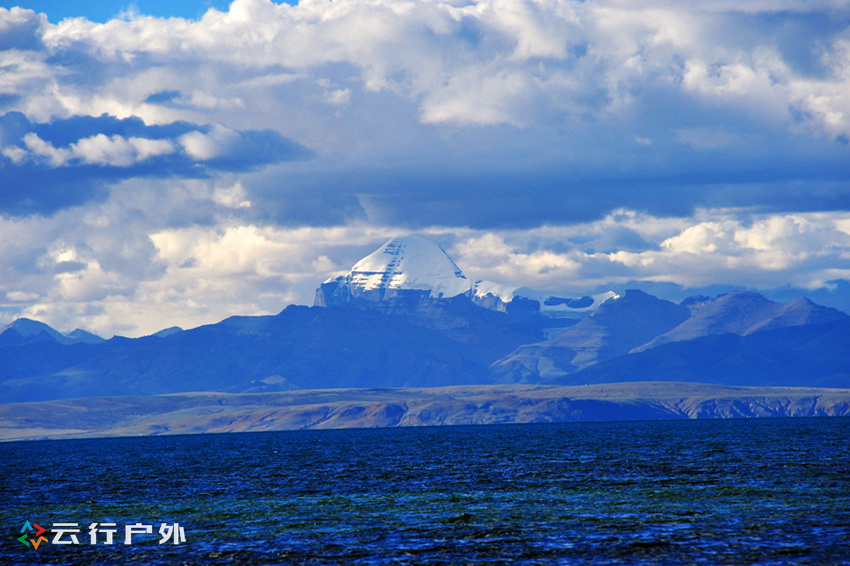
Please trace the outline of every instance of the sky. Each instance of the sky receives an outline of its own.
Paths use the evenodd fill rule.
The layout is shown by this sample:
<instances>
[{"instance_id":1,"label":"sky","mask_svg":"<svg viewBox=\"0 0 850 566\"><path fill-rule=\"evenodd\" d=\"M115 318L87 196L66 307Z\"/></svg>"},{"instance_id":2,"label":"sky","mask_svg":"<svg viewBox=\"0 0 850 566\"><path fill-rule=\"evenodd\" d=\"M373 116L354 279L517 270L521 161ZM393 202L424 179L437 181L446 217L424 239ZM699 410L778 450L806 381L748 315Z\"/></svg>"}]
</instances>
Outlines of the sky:
<instances>
[{"instance_id":1,"label":"sky","mask_svg":"<svg viewBox=\"0 0 850 566\"><path fill-rule=\"evenodd\" d=\"M571 296L636 287L671 300L749 288L781 302L801 296L850 312L850 2L843 0L598 0L306 0L288 5L267 0L94 2L35 0L18 5L4 0L0 4L0 326L24 315L65 331L81 327L104 336L143 336L171 326L190 328L235 315L275 314L290 304L312 304L319 283L342 273L393 235L420 234L440 244L468 276Z\"/></svg>"}]
</instances>

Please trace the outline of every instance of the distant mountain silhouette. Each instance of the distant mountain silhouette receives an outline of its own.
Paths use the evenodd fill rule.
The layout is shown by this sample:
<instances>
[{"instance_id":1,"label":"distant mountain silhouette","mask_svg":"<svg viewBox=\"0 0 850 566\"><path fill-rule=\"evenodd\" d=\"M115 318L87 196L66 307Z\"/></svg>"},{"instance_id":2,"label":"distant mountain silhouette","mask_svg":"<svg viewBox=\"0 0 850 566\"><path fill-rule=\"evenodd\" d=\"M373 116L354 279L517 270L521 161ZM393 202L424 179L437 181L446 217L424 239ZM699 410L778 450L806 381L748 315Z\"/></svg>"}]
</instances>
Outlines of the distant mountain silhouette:
<instances>
[{"instance_id":1,"label":"distant mountain silhouette","mask_svg":"<svg viewBox=\"0 0 850 566\"><path fill-rule=\"evenodd\" d=\"M104 339L89 332L79 329L74 330L66 335L62 334L44 323L26 318L20 318L0 330L0 346L11 346L34 342L53 342L61 344L90 343L94 344L104 341Z\"/></svg>"},{"instance_id":2,"label":"distant mountain silhouette","mask_svg":"<svg viewBox=\"0 0 850 566\"><path fill-rule=\"evenodd\" d=\"M727 385L768 386L827 387L849 388L850 382L850 318L819 325L797 325L751 333L745 336L729 333L708 335L686 341L671 342L646 350L605 361L554 381L559 384L576 384L649 381L683 381Z\"/></svg>"},{"instance_id":3,"label":"distant mountain silhouette","mask_svg":"<svg viewBox=\"0 0 850 566\"><path fill-rule=\"evenodd\" d=\"M567 374L601 361L625 354L631 350L676 327L688 318L689 312L687 307L662 300L637 290L628 290L621 298L607 301L594 313L552 339L540 343L524 345L504 359L494 363L494 372L506 381L529 380L535 381Z\"/></svg>"},{"instance_id":4,"label":"distant mountain silhouette","mask_svg":"<svg viewBox=\"0 0 850 566\"><path fill-rule=\"evenodd\" d=\"M292 389L352 387L426 387L442 385L490 383L489 364L522 344L542 338L541 322L526 315L511 315L477 307L466 296L454 298L391 303L375 309L289 306L277 316L233 317L221 322L189 330L135 339L115 338L99 344L65 345L55 341L35 341L0 348L0 397L5 401L43 400L106 395L155 394L194 391L274 391Z\"/></svg>"},{"instance_id":5,"label":"distant mountain silhouette","mask_svg":"<svg viewBox=\"0 0 850 566\"><path fill-rule=\"evenodd\" d=\"M844 372L850 372L849 342L837 352L827 350L835 345L820 332L831 323L847 322L850 318L842 312L801 299L786 304L773 302L756 293L743 292L720 296L713 300L703 297L676 305L637 291L627 291L622 298L607 301L594 313L559 335L541 343L525 345L493 364L494 373L503 381L557 382L566 384L607 381L677 380L744 385L769 385L764 380L755 380L755 374L766 372L791 381L776 384L812 384L806 379L827 380L834 385L841 383L841 363L837 360L828 371L822 359L845 359ZM810 336L809 345L798 353L790 365L781 363L793 346L784 342L800 336ZM793 332L771 334L773 341L760 341L762 333L787 328L798 328ZM734 337L760 335L750 340L740 340ZM719 360L726 360L722 375Z\"/></svg>"},{"instance_id":6,"label":"distant mountain silhouette","mask_svg":"<svg viewBox=\"0 0 850 566\"><path fill-rule=\"evenodd\" d=\"M199 391L244 393L336 388L426 387L502 383L540 383L573 384L645 381L703 382L729 385L850 387L850 316L803 299L783 305L748 291L713 298L695 297L677 304L634 290L576 299L558 298L517 287L494 302L492 293L476 294L483 289L499 289L496 284L468 281L441 248L420 238L394 239L356 265L348 275L325 282L317 292L317 302L326 306L290 306L275 316L234 317L194 329L171 328L137 339L116 337L105 341L82 330L65 336L40 322L20 318L0 331L0 401L13 402L118 395L145 395Z\"/></svg>"},{"instance_id":7,"label":"distant mountain silhouette","mask_svg":"<svg viewBox=\"0 0 850 566\"><path fill-rule=\"evenodd\" d=\"M686 321L642 346L636 350L649 349L665 343L727 333L746 335L756 332L792 326L814 325L837 321L847 317L838 310L817 305L806 299L802 298L786 304L773 302L756 293L750 292L740 292L719 297L715 300L702 300L689 303L691 314Z\"/></svg>"}]
</instances>

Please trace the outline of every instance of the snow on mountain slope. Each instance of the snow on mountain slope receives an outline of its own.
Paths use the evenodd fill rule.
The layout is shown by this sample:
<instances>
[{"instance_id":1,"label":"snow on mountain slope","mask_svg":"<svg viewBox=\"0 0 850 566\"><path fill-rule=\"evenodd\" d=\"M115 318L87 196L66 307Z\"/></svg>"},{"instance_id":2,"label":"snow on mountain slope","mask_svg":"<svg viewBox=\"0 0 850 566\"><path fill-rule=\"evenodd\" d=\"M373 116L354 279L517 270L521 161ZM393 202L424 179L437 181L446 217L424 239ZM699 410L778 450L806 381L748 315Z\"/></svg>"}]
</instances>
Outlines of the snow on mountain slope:
<instances>
[{"instance_id":1,"label":"snow on mountain slope","mask_svg":"<svg viewBox=\"0 0 850 566\"><path fill-rule=\"evenodd\" d=\"M410 235L391 239L374 252L357 262L347 274L326 280L317 290L315 306L338 306L350 303L365 304L390 300L408 294L422 294L435 299L465 295L478 305L495 310L506 310L508 303L538 310L546 316L572 318L581 317L595 310L605 301L616 296L612 291L591 297L571 298L557 297L525 287L514 287L483 280L471 281L438 244L419 236Z\"/></svg>"},{"instance_id":2,"label":"snow on mountain slope","mask_svg":"<svg viewBox=\"0 0 850 566\"><path fill-rule=\"evenodd\" d=\"M607 302L596 311L547 341L521 346L508 356L493 364L496 375L530 377L549 379L563 376L605 360L626 354L633 348L679 325L689 317L688 307L657 298L638 290L627 290L623 295Z\"/></svg>"},{"instance_id":3,"label":"snow on mountain slope","mask_svg":"<svg viewBox=\"0 0 850 566\"><path fill-rule=\"evenodd\" d=\"M345 278L354 290L361 290L366 292L395 289L427 290L432 298L451 297L468 293L472 287L472 282L465 277L460 269L437 244L418 236L411 235L392 239L371 254L357 262Z\"/></svg>"},{"instance_id":4,"label":"snow on mountain slope","mask_svg":"<svg viewBox=\"0 0 850 566\"><path fill-rule=\"evenodd\" d=\"M554 296L521 286L515 291L513 296L538 301L540 305L540 312L547 316L554 317L574 318L582 317L595 311L607 300L620 298L620 296L612 291L590 296L585 296L578 298L566 298Z\"/></svg>"}]
</instances>

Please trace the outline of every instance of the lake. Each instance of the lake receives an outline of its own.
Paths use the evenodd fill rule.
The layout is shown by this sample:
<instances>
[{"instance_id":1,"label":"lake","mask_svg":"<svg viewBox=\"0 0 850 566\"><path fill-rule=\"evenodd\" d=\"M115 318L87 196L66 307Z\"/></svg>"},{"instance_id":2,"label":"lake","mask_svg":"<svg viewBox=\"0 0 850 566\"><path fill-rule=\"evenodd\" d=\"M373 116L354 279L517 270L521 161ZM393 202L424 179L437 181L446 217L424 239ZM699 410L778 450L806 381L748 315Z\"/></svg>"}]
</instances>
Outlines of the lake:
<instances>
[{"instance_id":1,"label":"lake","mask_svg":"<svg viewBox=\"0 0 850 566\"><path fill-rule=\"evenodd\" d=\"M798 419L659 421L337 430L0 443L0 481L5 538L0 550L1 564L567 564L708 564L850 564L850 418ZM16 539L35 540L35 524L47 530L37 549ZM184 528L186 542L158 541ZM96 544L90 544L90 524L99 523ZM133 526L131 544L124 544L127 525ZM113 530L113 545L103 544L107 530ZM57 532L68 544L52 544ZM28 520L32 530L20 533Z\"/></svg>"}]
</instances>

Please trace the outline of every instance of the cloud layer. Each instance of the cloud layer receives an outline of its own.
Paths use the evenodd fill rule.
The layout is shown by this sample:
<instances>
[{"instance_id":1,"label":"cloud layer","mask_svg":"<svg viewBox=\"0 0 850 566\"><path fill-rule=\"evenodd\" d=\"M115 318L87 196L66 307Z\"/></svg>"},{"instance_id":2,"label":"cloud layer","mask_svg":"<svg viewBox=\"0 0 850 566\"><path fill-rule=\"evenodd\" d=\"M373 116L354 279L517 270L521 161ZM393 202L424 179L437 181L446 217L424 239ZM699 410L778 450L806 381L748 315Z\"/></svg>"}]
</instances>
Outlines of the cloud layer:
<instances>
[{"instance_id":1,"label":"cloud layer","mask_svg":"<svg viewBox=\"0 0 850 566\"><path fill-rule=\"evenodd\" d=\"M274 312L290 301L311 302L311 289L394 234L415 231L439 238L469 275L556 290L579 290L637 282L681 291L727 285L836 295L846 289L850 183L850 7L841 1L723 2L516 0L303 0L295 6L263 0L234 0L227 10L211 9L195 20L128 14L102 24L75 17L57 23L31 10L0 8L0 306L6 320L22 313L56 324L131 334L215 320L227 315Z\"/></svg>"},{"instance_id":2,"label":"cloud layer","mask_svg":"<svg viewBox=\"0 0 850 566\"><path fill-rule=\"evenodd\" d=\"M21 112L10 112L0 117L0 177L3 181L3 193L0 202L0 213L16 214L51 213L59 209L83 203L95 197L104 182L141 177L205 177L216 171L245 171L273 163L308 157L311 151L271 130L238 132L220 124L203 126L182 122L149 126L138 118L118 119L104 114L98 117L74 117L33 124Z\"/></svg>"},{"instance_id":3,"label":"cloud layer","mask_svg":"<svg viewBox=\"0 0 850 566\"><path fill-rule=\"evenodd\" d=\"M217 321L229 314L272 314L291 303L312 304L315 288L325 279L341 274L387 239L410 231L361 223L323 227L284 227L248 222L240 214L253 208L241 186L213 187L206 181L185 181L164 195L145 183L122 187L135 193L136 199L112 199L90 208L83 217L64 211L49 219L6 219L0 223L1 304L8 312L39 319L67 330L79 325L105 334L141 335L174 325L189 327ZM469 277L571 295L643 287L677 300L700 292L715 293L744 288L757 289L780 301L803 295L850 311L847 282L850 278L850 213L824 213L751 215L733 211L707 210L690 217L661 218L628 210L618 210L598 221L531 229L498 231L440 227L416 231L442 245ZM179 225L170 215L190 212L211 202L204 215ZM169 212L158 216L153 209L165 204ZM121 238L111 237L119 229Z\"/></svg>"}]
</instances>

